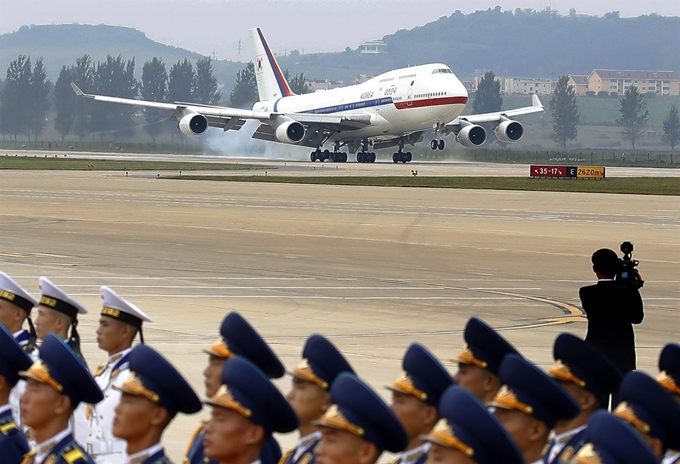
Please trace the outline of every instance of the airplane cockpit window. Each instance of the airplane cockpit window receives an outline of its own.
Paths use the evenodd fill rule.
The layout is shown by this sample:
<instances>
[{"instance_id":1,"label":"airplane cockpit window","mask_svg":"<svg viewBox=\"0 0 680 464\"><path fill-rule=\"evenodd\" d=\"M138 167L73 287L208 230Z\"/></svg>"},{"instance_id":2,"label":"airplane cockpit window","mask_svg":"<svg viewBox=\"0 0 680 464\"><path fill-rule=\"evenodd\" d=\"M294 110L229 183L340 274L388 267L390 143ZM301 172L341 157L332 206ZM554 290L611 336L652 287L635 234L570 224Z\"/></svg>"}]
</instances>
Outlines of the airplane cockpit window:
<instances>
[{"instance_id":1,"label":"airplane cockpit window","mask_svg":"<svg viewBox=\"0 0 680 464\"><path fill-rule=\"evenodd\" d=\"M445 74L452 74L452 71L448 68L439 68L434 70L433 70L432 74L436 74L440 73Z\"/></svg>"}]
</instances>

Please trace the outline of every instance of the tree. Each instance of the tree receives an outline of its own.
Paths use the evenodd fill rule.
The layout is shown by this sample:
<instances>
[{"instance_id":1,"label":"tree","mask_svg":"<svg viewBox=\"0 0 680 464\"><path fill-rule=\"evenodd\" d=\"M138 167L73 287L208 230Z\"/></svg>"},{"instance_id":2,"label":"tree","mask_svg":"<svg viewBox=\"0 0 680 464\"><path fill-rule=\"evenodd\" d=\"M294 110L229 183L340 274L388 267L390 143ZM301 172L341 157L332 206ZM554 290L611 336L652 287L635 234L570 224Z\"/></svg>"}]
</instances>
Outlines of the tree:
<instances>
[{"instance_id":1,"label":"tree","mask_svg":"<svg viewBox=\"0 0 680 464\"><path fill-rule=\"evenodd\" d=\"M258 100L258 96L257 85L255 75L254 64L250 61L245 68L237 72L236 77L236 82L230 94L230 105L236 108L251 108L254 103Z\"/></svg>"},{"instance_id":2,"label":"tree","mask_svg":"<svg viewBox=\"0 0 680 464\"><path fill-rule=\"evenodd\" d=\"M0 96L0 120L2 120L2 130L3 134L13 134L15 141L18 134L27 133L30 121L30 102L31 78L32 74L30 57L24 55L20 55L9 64L6 75L5 83L2 94Z\"/></svg>"},{"instance_id":3,"label":"tree","mask_svg":"<svg viewBox=\"0 0 680 464\"><path fill-rule=\"evenodd\" d=\"M122 55L115 57L108 55L106 61L98 61L94 78L95 89L97 94L116 96L132 99L138 96L138 84L134 76L135 59L123 60ZM122 135L130 135L133 124L132 120L133 108L127 105L118 105L96 104L92 109L91 129L100 133L101 138L105 133L116 132Z\"/></svg>"},{"instance_id":4,"label":"tree","mask_svg":"<svg viewBox=\"0 0 680 464\"><path fill-rule=\"evenodd\" d=\"M168 76L164 62L155 56L152 60L146 62L143 66L141 88L141 96L143 100L161 102L167 101L168 90L167 87ZM147 132L153 139L155 144L157 135L163 130L163 126L159 123L167 118L167 111L163 110L149 108L145 108L144 113L147 124L145 128Z\"/></svg>"},{"instance_id":5,"label":"tree","mask_svg":"<svg viewBox=\"0 0 680 464\"><path fill-rule=\"evenodd\" d=\"M299 95L301 94L305 94L309 92L309 88L304 77L304 73L296 74L291 78L288 70L284 70L284 79L289 83L290 88L292 92Z\"/></svg>"},{"instance_id":6,"label":"tree","mask_svg":"<svg viewBox=\"0 0 680 464\"><path fill-rule=\"evenodd\" d=\"M639 92L636 86L630 86L625 91L624 95L620 100L621 108L620 106L621 117L616 121L623 129L622 134L625 140L629 141L634 150L639 139L643 137L649 114L646 103Z\"/></svg>"},{"instance_id":7,"label":"tree","mask_svg":"<svg viewBox=\"0 0 680 464\"><path fill-rule=\"evenodd\" d=\"M196 71L193 92L193 100L197 103L210 105L214 105L218 103L222 96L217 79L214 75L214 70L212 64L212 59L209 57L203 57L196 62Z\"/></svg>"},{"instance_id":8,"label":"tree","mask_svg":"<svg viewBox=\"0 0 680 464\"><path fill-rule=\"evenodd\" d=\"M30 85L28 97L28 109L29 113L28 117L27 136L32 131L35 140L37 141L38 135L42 133L46 124L46 117L49 106L48 96L50 84L46 77L46 71L44 67L42 58L38 58L35 63L30 79Z\"/></svg>"},{"instance_id":9,"label":"tree","mask_svg":"<svg viewBox=\"0 0 680 464\"><path fill-rule=\"evenodd\" d=\"M676 105L673 105L670 110L669 113L663 122L663 141L671 147L673 151L675 147L680 141L680 119L678 113L678 109Z\"/></svg>"},{"instance_id":10,"label":"tree","mask_svg":"<svg viewBox=\"0 0 680 464\"><path fill-rule=\"evenodd\" d=\"M562 75L559 79L553 94L550 99L549 106L553 119L553 137L556 142L561 143L564 149L568 140L573 140L577 137L578 131L578 125L580 118L575 90L573 86L569 85L569 75Z\"/></svg>"},{"instance_id":11,"label":"tree","mask_svg":"<svg viewBox=\"0 0 680 464\"><path fill-rule=\"evenodd\" d=\"M171 67L168 78L168 100L172 102L191 102L192 96L192 88L194 81L194 71L192 63L187 58L182 61L179 61Z\"/></svg>"},{"instance_id":12,"label":"tree","mask_svg":"<svg viewBox=\"0 0 680 464\"><path fill-rule=\"evenodd\" d=\"M76 103L76 96L71 88L70 83L75 80L74 75L73 67L68 68L64 65L62 68L55 84L54 95L54 102L56 113L55 124L55 128L61 135L62 142L71 131L74 123Z\"/></svg>"},{"instance_id":13,"label":"tree","mask_svg":"<svg viewBox=\"0 0 680 464\"><path fill-rule=\"evenodd\" d=\"M500 111L503 103L503 99L501 95L500 86L500 81L492 71L487 71L479 82L473 103L473 110L475 114Z\"/></svg>"},{"instance_id":14,"label":"tree","mask_svg":"<svg viewBox=\"0 0 680 464\"><path fill-rule=\"evenodd\" d=\"M94 76L95 72L91 57L87 53L81 57L77 58L75 67L72 69L73 81L82 91L92 93L96 92L94 81ZM75 101L73 126L72 131L82 140L85 134L90 131L91 123L91 113L95 102L89 99L81 98L77 98Z\"/></svg>"}]
</instances>

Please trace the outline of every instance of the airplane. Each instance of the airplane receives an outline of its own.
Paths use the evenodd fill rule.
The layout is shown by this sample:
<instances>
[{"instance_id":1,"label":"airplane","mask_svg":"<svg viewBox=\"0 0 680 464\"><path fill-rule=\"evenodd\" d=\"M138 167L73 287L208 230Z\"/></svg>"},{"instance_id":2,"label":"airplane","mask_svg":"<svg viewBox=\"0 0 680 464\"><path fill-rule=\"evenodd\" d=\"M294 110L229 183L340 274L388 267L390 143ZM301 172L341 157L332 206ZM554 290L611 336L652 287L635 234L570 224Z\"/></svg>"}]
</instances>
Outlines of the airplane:
<instances>
[{"instance_id":1,"label":"airplane","mask_svg":"<svg viewBox=\"0 0 680 464\"><path fill-rule=\"evenodd\" d=\"M99 101L167 110L172 111L170 119L178 121L179 131L192 137L204 134L209 127L217 127L225 131L238 130L249 120L260 121L251 138L314 148L309 157L311 161L347 162L349 153L356 153L356 161L362 163L374 163L377 155L369 149L380 149L394 146L398 147L392 158L394 163L406 163L412 161L412 153L404 150L405 146L422 142L425 131L434 130L435 137L429 145L432 150L442 150L446 147L443 138L453 133L456 141L466 147L473 148L482 145L487 137L486 130L479 124L486 123L490 125L496 138L507 143L519 141L524 131L522 124L512 118L543 111L543 107L537 95L532 95L532 106L491 113L460 116L468 101L468 94L464 86L448 66L440 63L428 64L393 70L377 76L361 84L300 95L292 92L261 30L255 27L249 31L255 54L254 66L259 99L250 110L190 103L166 103L88 94L70 83L77 96ZM332 146L332 151L323 147Z\"/></svg>"}]
</instances>

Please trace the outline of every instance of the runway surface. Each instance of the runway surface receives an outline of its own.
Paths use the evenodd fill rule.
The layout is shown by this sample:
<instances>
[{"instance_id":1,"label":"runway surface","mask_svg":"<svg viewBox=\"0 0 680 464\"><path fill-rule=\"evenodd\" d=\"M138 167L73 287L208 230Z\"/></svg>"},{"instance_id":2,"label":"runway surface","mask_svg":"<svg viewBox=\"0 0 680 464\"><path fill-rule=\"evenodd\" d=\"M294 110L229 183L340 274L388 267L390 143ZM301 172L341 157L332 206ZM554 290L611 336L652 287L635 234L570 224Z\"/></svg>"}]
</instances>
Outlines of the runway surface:
<instances>
[{"instance_id":1,"label":"runway surface","mask_svg":"<svg viewBox=\"0 0 680 464\"><path fill-rule=\"evenodd\" d=\"M680 199L673 197L524 192L287 185L164 180L152 172L64 172L0 171L0 267L37 295L37 276L46 275L92 311L80 321L79 330L90 367L105 360L105 354L96 348L95 333L100 308L99 285L109 285L154 318L144 329L146 341L173 361L203 397L202 371L208 358L201 350L216 339L219 322L228 311L241 311L270 343L289 370L296 366L306 336L316 332L325 334L345 353L357 372L387 399L384 387L401 373L400 359L409 344L417 340L431 349L455 374L454 358L463 346L462 330L467 319L474 314L499 329L524 355L544 368L551 366L552 340L562 330L585 336L586 322L579 308L578 287L595 281L588 258L599 246L617 249L621 240L633 240L643 276L646 319L636 330L639 368L655 375L658 352L665 343L679 340L680 273ZM190 417L178 416L163 439L172 458L178 462L197 421L210 412ZM449 176L461 169L489 173L476 175L512 175L518 167L495 165L425 165L417 169ZM347 164L336 170L337 175L381 171L387 166ZM332 165L288 164L281 169L313 174ZM295 443L295 435L280 437L284 449ZM276 382L285 393L290 386L289 377ZM388 170L408 171L414 167L389 165Z\"/></svg>"}]
</instances>

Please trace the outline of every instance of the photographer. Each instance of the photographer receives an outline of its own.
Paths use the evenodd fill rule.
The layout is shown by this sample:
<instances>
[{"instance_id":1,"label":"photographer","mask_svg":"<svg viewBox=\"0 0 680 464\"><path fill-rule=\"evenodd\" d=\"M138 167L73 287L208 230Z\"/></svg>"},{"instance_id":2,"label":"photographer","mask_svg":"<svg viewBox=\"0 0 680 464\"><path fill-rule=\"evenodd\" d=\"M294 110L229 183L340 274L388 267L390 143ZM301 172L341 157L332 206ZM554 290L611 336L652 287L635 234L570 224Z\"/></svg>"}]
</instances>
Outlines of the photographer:
<instances>
[{"instance_id":1,"label":"photographer","mask_svg":"<svg viewBox=\"0 0 680 464\"><path fill-rule=\"evenodd\" d=\"M597 250L592 256L593 270L599 280L596 285L582 287L579 292L580 299L588 320L588 327L585 341L590 343L606 356L618 368L622 375L636 368L635 337L632 324L640 324L644 318L643 305L639 290L643 282L634 266L636 262L631 260L632 246L631 242L623 242L624 259L620 261L615 251L608 249ZM626 270L633 268L633 273L621 275L622 268Z\"/></svg>"}]
</instances>

